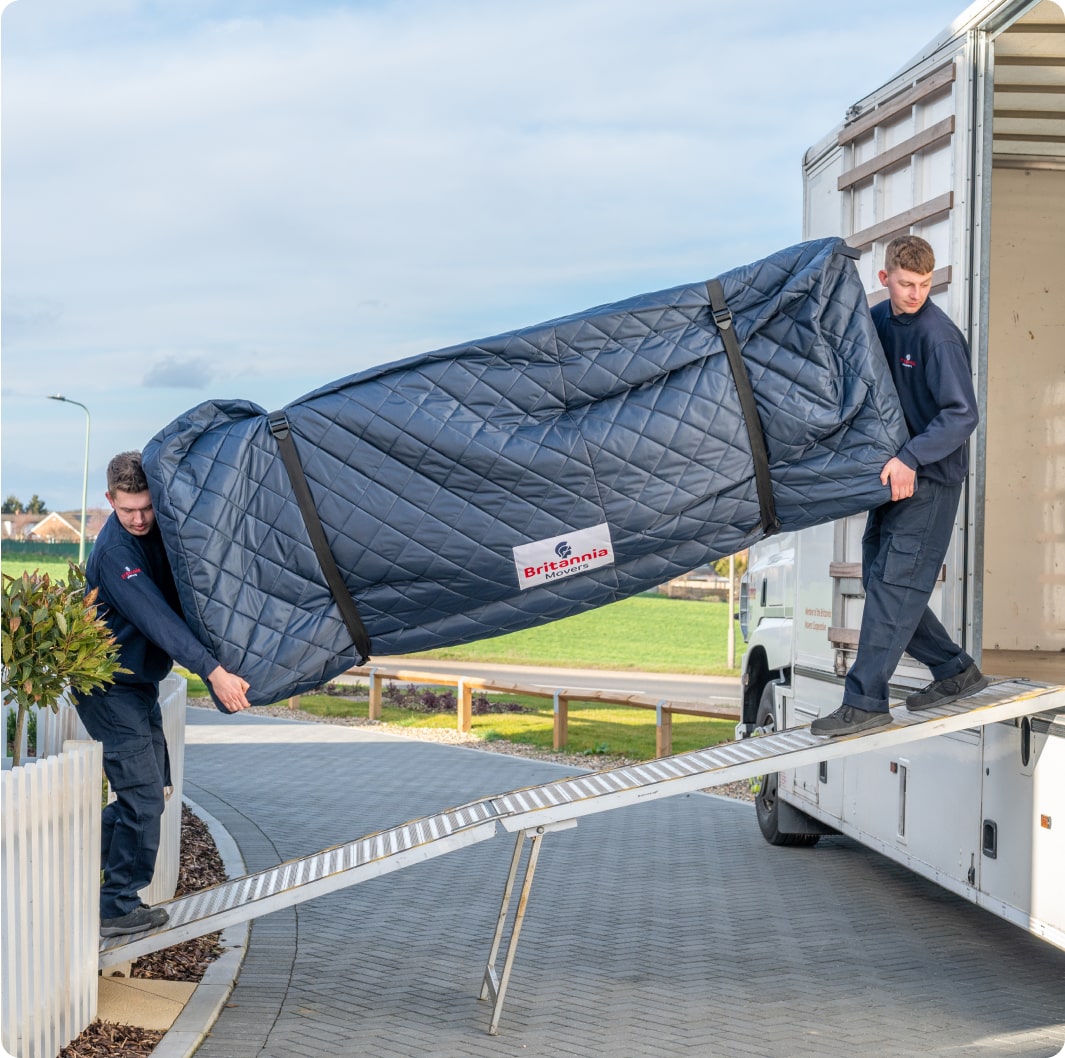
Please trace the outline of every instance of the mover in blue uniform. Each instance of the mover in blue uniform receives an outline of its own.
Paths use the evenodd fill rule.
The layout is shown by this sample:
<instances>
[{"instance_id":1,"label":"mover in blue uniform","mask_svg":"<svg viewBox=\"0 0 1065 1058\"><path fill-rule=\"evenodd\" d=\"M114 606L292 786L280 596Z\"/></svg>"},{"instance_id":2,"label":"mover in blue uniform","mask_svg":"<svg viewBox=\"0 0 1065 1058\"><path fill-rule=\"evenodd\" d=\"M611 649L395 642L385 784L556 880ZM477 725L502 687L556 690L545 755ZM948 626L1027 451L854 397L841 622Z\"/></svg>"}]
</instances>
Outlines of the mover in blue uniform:
<instances>
[{"instance_id":1,"label":"mover in blue uniform","mask_svg":"<svg viewBox=\"0 0 1065 1058\"><path fill-rule=\"evenodd\" d=\"M872 308L872 316L899 396L911 439L884 467L880 479L893 490L890 502L870 512L863 540L863 579L865 602L856 659L846 678L842 704L835 712L812 722L812 733L835 737L889 724L889 681L904 651L931 669L932 683L905 700L911 711L951 702L983 688L988 682L972 659L949 635L927 605L948 548L968 467L968 440L978 421L978 407L972 383L970 353L964 336L944 312L929 300L935 262L932 247L918 236L902 236L889 243L879 278L890 297Z\"/></svg>"},{"instance_id":2,"label":"mover in blue uniform","mask_svg":"<svg viewBox=\"0 0 1065 1058\"><path fill-rule=\"evenodd\" d=\"M87 588L98 588L97 609L119 644L121 664L125 669L108 688L77 697L75 705L88 734L103 744L104 772L117 799L104 808L102 827L101 935L126 935L165 924L167 911L142 904L138 894L153 878L170 770L158 698L159 682L168 674L175 659L205 680L223 707L232 713L249 707L246 681L224 669L190 632L182 617L175 585L155 517L139 452L125 452L114 457L107 468L107 498L113 510L95 542L86 567Z\"/></svg>"}]
</instances>

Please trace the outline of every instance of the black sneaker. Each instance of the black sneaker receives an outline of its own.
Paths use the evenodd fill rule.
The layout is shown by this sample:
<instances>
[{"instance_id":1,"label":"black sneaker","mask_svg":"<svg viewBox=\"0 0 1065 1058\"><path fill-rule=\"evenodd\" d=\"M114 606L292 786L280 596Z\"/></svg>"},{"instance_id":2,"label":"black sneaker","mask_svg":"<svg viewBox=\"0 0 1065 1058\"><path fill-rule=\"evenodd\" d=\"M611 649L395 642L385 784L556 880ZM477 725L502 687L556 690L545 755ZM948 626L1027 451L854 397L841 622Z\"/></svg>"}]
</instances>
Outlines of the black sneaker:
<instances>
[{"instance_id":1,"label":"black sneaker","mask_svg":"<svg viewBox=\"0 0 1065 1058\"><path fill-rule=\"evenodd\" d=\"M161 908L153 908L143 904L123 916L107 919L101 919L100 930L102 937L111 937L136 933L160 927L167 923L169 919L168 911Z\"/></svg>"},{"instance_id":2,"label":"black sneaker","mask_svg":"<svg viewBox=\"0 0 1065 1058\"><path fill-rule=\"evenodd\" d=\"M889 725L892 719L888 711L879 712L867 711L843 704L834 712L826 716L815 719L810 726L810 733L830 737L853 734Z\"/></svg>"},{"instance_id":3,"label":"black sneaker","mask_svg":"<svg viewBox=\"0 0 1065 1058\"><path fill-rule=\"evenodd\" d=\"M939 681L934 681L921 690L907 697L905 704L908 710L917 711L938 706L945 705L972 694L986 687L990 681L974 663L958 675Z\"/></svg>"}]
</instances>

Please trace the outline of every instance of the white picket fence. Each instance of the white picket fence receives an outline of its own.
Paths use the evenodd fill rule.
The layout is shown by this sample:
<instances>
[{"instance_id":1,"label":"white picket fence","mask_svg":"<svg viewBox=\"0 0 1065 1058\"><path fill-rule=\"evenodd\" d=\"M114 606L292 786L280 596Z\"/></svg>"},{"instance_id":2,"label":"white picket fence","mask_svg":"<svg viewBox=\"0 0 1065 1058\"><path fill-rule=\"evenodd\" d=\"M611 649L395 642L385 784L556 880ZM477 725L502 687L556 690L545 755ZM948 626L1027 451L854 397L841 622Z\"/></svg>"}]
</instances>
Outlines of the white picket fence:
<instances>
[{"instance_id":1,"label":"white picket fence","mask_svg":"<svg viewBox=\"0 0 1065 1058\"><path fill-rule=\"evenodd\" d=\"M70 743L68 752L3 773L2 836L3 902L2 981L2 1042L7 1052L20 1058L51 1058L93 1020L96 1014L99 935L99 863L102 748L98 742Z\"/></svg>"},{"instance_id":2,"label":"white picket fence","mask_svg":"<svg viewBox=\"0 0 1065 1058\"><path fill-rule=\"evenodd\" d=\"M0 1037L7 1052L20 1058L52 1058L95 1018L98 988L100 824L102 784L102 746L89 740L72 706L64 704L56 715L47 710L38 713L37 762L3 772L0 845L2 857L2 980L0 984ZM160 700L170 755L174 792L166 806L155 879L141 895L150 904L173 897L180 864L180 821L184 765L186 686L185 679L171 674L160 687Z\"/></svg>"}]
</instances>

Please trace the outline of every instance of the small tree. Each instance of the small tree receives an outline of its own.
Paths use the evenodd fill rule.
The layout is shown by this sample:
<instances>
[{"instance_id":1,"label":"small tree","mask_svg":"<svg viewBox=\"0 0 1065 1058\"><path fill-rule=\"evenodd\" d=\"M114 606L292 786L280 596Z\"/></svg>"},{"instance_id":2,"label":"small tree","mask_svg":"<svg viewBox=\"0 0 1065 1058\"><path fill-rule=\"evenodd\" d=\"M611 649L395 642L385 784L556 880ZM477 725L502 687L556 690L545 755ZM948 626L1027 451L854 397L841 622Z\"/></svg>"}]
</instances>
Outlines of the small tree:
<instances>
[{"instance_id":1,"label":"small tree","mask_svg":"<svg viewBox=\"0 0 1065 1058\"><path fill-rule=\"evenodd\" d=\"M44 514L49 513L46 504L37 494L33 494L25 509L27 513L36 514Z\"/></svg>"},{"instance_id":2,"label":"small tree","mask_svg":"<svg viewBox=\"0 0 1065 1058\"><path fill-rule=\"evenodd\" d=\"M116 673L129 671L119 666L119 647L104 621L96 615L96 589L86 594L83 570L76 563L69 563L69 579L66 584L38 571L22 573L21 578L3 574L2 636L3 692L18 705L12 764L19 765L25 718L31 706L58 711L58 703L67 686L81 694L112 683Z\"/></svg>"},{"instance_id":3,"label":"small tree","mask_svg":"<svg viewBox=\"0 0 1065 1058\"><path fill-rule=\"evenodd\" d=\"M24 512L24 505L14 494L10 494L3 502L3 504L0 508L0 513L7 514L20 514Z\"/></svg>"},{"instance_id":4,"label":"small tree","mask_svg":"<svg viewBox=\"0 0 1065 1058\"><path fill-rule=\"evenodd\" d=\"M736 576L741 576L747 570L748 556L748 551L744 550L735 554L733 557L735 561L734 566ZM728 578L729 572L729 557L725 557L717 560L712 564L715 571L719 576Z\"/></svg>"}]
</instances>

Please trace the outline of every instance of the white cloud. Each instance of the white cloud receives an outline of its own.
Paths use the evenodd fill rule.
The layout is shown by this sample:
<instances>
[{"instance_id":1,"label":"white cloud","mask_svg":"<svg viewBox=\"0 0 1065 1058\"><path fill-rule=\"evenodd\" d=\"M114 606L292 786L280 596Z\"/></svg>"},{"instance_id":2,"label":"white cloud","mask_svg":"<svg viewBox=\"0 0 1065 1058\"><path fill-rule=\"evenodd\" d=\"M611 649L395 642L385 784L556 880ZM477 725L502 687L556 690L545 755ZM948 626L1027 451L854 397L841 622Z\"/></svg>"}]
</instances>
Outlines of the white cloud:
<instances>
[{"instance_id":1,"label":"white cloud","mask_svg":"<svg viewBox=\"0 0 1065 1058\"><path fill-rule=\"evenodd\" d=\"M70 459L45 438L30 467L9 444L43 413L36 400L42 364L62 377L67 391L102 411L120 396L125 427L100 436L134 448L200 396L242 396L273 407L363 367L724 270L801 238L801 152L840 119L847 106L890 74L957 12L946 0L898 0L889 16L872 0L737 5L719 0L518 0L514 3L387 0L330 4L208 0L18 0L3 15L4 491L43 491L35 477ZM185 369L190 388L173 389Z\"/></svg>"},{"instance_id":2,"label":"white cloud","mask_svg":"<svg viewBox=\"0 0 1065 1058\"><path fill-rule=\"evenodd\" d=\"M166 355L151 362L145 373L142 384L147 388L204 389L215 379L215 373L207 359L198 355Z\"/></svg>"}]
</instances>

